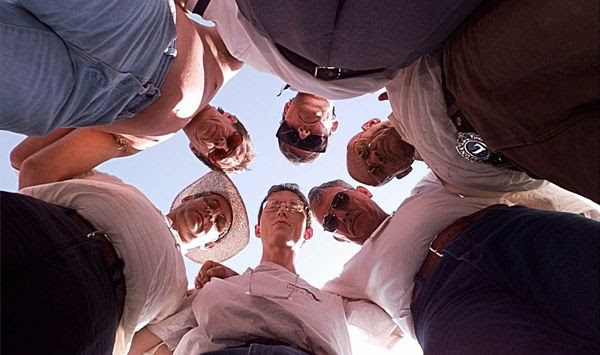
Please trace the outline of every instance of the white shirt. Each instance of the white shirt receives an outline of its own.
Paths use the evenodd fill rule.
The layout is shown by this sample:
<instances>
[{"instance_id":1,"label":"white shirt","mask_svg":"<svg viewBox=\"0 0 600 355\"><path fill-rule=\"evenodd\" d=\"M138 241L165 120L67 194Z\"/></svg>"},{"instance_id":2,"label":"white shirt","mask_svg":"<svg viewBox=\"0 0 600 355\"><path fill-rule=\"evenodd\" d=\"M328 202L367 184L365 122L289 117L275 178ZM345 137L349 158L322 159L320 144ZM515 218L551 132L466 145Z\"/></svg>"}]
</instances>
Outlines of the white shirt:
<instances>
[{"instance_id":1,"label":"white shirt","mask_svg":"<svg viewBox=\"0 0 600 355\"><path fill-rule=\"evenodd\" d=\"M229 52L237 59L251 66L259 71L269 73L279 77L297 91L310 93L330 99L344 99L362 95L366 93L374 92L383 87L392 79L388 73L377 73L369 75L338 80L326 81L316 79L310 74L296 67L284 58L271 40L260 35L239 11L235 0L220 0L210 2L204 13L203 18L215 22L219 33Z\"/></svg>"},{"instance_id":2,"label":"white shirt","mask_svg":"<svg viewBox=\"0 0 600 355\"><path fill-rule=\"evenodd\" d=\"M106 174L96 173L83 179L75 179L25 188L20 192L48 202L74 209L92 225L100 231L107 233L118 255L124 262L124 272L126 287L126 293L123 313L117 331L113 354L124 354L128 352L134 332L150 323L166 318L178 309L186 293L187 283L183 259L162 214L140 191L116 178Z\"/></svg>"},{"instance_id":3,"label":"white shirt","mask_svg":"<svg viewBox=\"0 0 600 355\"><path fill-rule=\"evenodd\" d=\"M393 319L405 336L414 337L414 327L410 309L414 284L413 279L420 268L427 254L429 243L441 231L460 217L471 214L490 205L498 203L518 204L537 207L543 205L546 209L570 212L567 206L557 206L547 202L552 200L538 201L539 194L521 193L513 193L500 197L461 197L443 186L433 173L428 173L413 189L409 198L404 201L392 216L388 217L363 245L357 254L346 263L340 276L326 283L323 290L349 298L370 300L384 309Z\"/></svg>"},{"instance_id":4,"label":"white shirt","mask_svg":"<svg viewBox=\"0 0 600 355\"><path fill-rule=\"evenodd\" d=\"M295 347L316 354L351 354L350 344L343 301L341 297L324 292L312 286L292 272L277 264L268 262L262 262L253 270L249 268L244 274L224 279L213 279L197 292L189 308L184 307L173 317L158 324L149 326L150 330L165 341L171 349L176 345L175 354L196 354L228 348L242 346L257 340L275 340L290 344ZM192 328L179 340L176 335L183 328Z\"/></svg>"},{"instance_id":5,"label":"white shirt","mask_svg":"<svg viewBox=\"0 0 600 355\"><path fill-rule=\"evenodd\" d=\"M386 86L393 113L388 117L404 141L413 145L422 159L452 192L473 196L492 195L498 196L504 192L526 190L540 186L543 181L533 179L524 173L495 167L490 164L469 162L455 150L458 132L448 115L441 85L441 69L437 56L424 56L408 67L400 70L392 82Z\"/></svg>"}]
</instances>

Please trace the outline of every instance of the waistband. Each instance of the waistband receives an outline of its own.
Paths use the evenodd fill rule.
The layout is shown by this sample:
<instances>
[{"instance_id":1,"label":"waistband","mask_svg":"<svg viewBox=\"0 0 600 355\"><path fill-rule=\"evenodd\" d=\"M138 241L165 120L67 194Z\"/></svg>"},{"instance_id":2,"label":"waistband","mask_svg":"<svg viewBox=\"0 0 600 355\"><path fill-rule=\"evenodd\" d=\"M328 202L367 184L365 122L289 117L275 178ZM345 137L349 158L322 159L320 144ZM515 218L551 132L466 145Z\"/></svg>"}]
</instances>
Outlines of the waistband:
<instances>
[{"instance_id":1,"label":"waistband","mask_svg":"<svg viewBox=\"0 0 600 355\"><path fill-rule=\"evenodd\" d=\"M100 251L103 257L113 285L119 318L121 316L123 311L126 291L125 278L123 272L124 263L115 250L107 234L99 231L95 228L84 218L74 210L70 209L65 209L65 215L71 219L75 223L81 227L87 238L94 240L97 244Z\"/></svg>"},{"instance_id":2,"label":"waistband","mask_svg":"<svg viewBox=\"0 0 600 355\"><path fill-rule=\"evenodd\" d=\"M458 219L439 233L435 237L431 242L429 246L429 251L419 271L416 276L425 281L435 270L439 263L443 258L445 249L455 240L465 232L470 226L472 224L488 212L497 209L508 208L508 206L504 204L494 204L470 215L462 217ZM413 301L417 296L421 287L420 283L416 282L413 291Z\"/></svg>"}]
</instances>

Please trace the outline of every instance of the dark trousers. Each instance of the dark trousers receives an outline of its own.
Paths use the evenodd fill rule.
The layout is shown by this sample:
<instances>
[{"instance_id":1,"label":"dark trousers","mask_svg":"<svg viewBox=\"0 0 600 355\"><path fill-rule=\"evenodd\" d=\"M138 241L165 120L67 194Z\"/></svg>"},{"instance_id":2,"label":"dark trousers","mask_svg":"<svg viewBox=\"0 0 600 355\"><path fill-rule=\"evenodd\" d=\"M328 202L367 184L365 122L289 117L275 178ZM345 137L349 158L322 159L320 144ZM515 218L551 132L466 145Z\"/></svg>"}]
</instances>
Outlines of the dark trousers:
<instances>
[{"instance_id":1,"label":"dark trousers","mask_svg":"<svg viewBox=\"0 0 600 355\"><path fill-rule=\"evenodd\" d=\"M572 214L536 210L523 207L513 207L506 209L490 211L471 225L463 235L449 246L437 268L427 280L416 280L422 284L422 289L411 305L417 338L426 354L528 354L598 354L600 349L599 267L600 263L600 223Z\"/></svg>"},{"instance_id":2,"label":"dark trousers","mask_svg":"<svg viewBox=\"0 0 600 355\"><path fill-rule=\"evenodd\" d=\"M560 0L497 0L484 2L449 40L443 51L443 64L448 88L467 120L490 147L502 153L517 166L534 177L542 178L600 203L600 48L598 15L600 6L597 0L564 1Z\"/></svg>"},{"instance_id":3,"label":"dark trousers","mask_svg":"<svg viewBox=\"0 0 600 355\"><path fill-rule=\"evenodd\" d=\"M86 237L88 232L66 215L75 212L22 194L0 192L1 284L1 354L111 354L119 318L115 293L109 272L97 242Z\"/></svg>"},{"instance_id":4,"label":"dark trousers","mask_svg":"<svg viewBox=\"0 0 600 355\"><path fill-rule=\"evenodd\" d=\"M247 346L234 348L231 348L204 353L203 355L308 355L306 352L290 346L280 345L266 345L254 343Z\"/></svg>"}]
</instances>

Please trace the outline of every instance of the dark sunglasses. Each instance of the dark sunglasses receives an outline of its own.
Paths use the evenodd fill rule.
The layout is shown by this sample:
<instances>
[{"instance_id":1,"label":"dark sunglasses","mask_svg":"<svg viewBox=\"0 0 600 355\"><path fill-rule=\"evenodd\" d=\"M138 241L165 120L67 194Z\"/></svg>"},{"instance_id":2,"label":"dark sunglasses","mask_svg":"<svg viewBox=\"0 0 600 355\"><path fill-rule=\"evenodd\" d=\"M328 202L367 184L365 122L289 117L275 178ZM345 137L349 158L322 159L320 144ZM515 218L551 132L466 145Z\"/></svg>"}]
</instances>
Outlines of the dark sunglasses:
<instances>
[{"instance_id":1,"label":"dark sunglasses","mask_svg":"<svg viewBox=\"0 0 600 355\"><path fill-rule=\"evenodd\" d=\"M330 212L334 209L341 209L346 208L348 204L350 199L349 195L345 192L348 190L344 190L346 191L341 191L336 194L332 200L329 210L328 214L324 216L322 225L325 231L331 232L335 232L338 227L340 222L336 215Z\"/></svg>"},{"instance_id":2,"label":"dark sunglasses","mask_svg":"<svg viewBox=\"0 0 600 355\"><path fill-rule=\"evenodd\" d=\"M328 141L328 136L311 135L305 138L306 139L301 139L296 129L289 126L285 120L281 122L281 124L275 136L282 141L295 147L302 150L321 153L325 152L327 147Z\"/></svg>"},{"instance_id":3,"label":"dark sunglasses","mask_svg":"<svg viewBox=\"0 0 600 355\"><path fill-rule=\"evenodd\" d=\"M221 148L217 148L211 151L208 155L208 159L214 163L216 163L232 155L235 151L241 144L243 141L243 135L238 131L236 131L226 139L227 145L230 148L227 151Z\"/></svg>"}]
</instances>

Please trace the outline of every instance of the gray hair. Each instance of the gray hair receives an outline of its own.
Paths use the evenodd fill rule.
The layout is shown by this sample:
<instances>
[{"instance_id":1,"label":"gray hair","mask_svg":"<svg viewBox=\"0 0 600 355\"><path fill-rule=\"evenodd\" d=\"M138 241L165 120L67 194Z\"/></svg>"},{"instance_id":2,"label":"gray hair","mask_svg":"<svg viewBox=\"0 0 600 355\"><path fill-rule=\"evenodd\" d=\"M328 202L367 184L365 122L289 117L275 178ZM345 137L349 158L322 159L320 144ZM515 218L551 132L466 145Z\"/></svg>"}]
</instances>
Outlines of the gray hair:
<instances>
[{"instance_id":1,"label":"gray hair","mask_svg":"<svg viewBox=\"0 0 600 355\"><path fill-rule=\"evenodd\" d=\"M348 183L341 179L331 180L333 181L326 182L318 186L313 187L310 191L308 196L311 206L316 206L322 203L326 188L337 187L341 187L345 189L354 189L354 187Z\"/></svg>"},{"instance_id":2,"label":"gray hair","mask_svg":"<svg viewBox=\"0 0 600 355\"><path fill-rule=\"evenodd\" d=\"M277 192L284 191L288 191L293 193L297 195L304 205L304 210L307 217L306 220L306 229L310 228L311 225L312 213L310 209L309 202L306 197L301 191L298 185L294 183L284 183L282 184L274 185L268 190L267 194L261 203L258 214L258 223L260 223L261 215L262 217L264 203L268 200L271 195Z\"/></svg>"}]
</instances>

